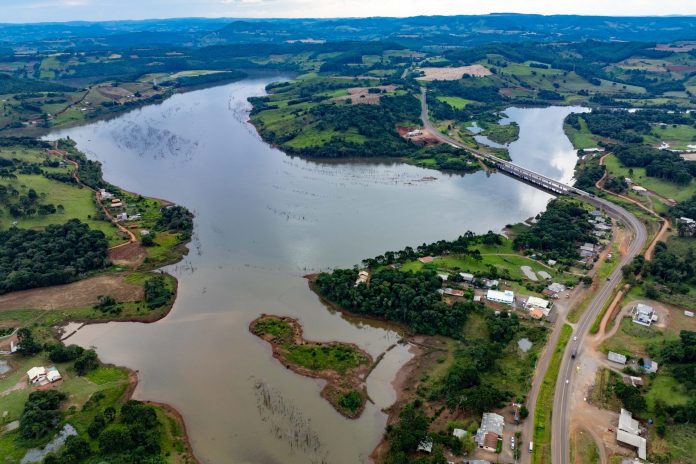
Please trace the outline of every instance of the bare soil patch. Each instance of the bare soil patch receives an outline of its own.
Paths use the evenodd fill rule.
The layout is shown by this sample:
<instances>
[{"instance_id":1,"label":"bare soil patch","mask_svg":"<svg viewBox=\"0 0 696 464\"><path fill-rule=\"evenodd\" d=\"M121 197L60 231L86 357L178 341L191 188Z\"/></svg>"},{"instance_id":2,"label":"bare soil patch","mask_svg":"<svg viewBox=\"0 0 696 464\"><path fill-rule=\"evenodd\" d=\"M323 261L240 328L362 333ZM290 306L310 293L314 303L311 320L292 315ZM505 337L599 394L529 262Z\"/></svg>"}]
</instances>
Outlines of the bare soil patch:
<instances>
[{"instance_id":1,"label":"bare soil patch","mask_svg":"<svg viewBox=\"0 0 696 464\"><path fill-rule=\"evenodd\" d=\"M350 100L352 104L379 104L382 94L385 93L393 92L397 89L395 85L382 85L384 86L368 87L355 87L347 89L349 95L338 97L335 99L341 101ZM370 93L369 89L378 89L381 93Z\"/></svg>"},{"instance_id":2,"label":"bare soil patch","mask_svg":"<svg viewBox=\"0 0 696 464\"><path fill-rule=\"evenodd\" d=\"M439 145L440 141L427 129L422 128L418 127L411 127L397 126L397 131L401 137L411 141L415 144L428 147L433 146ZM409 136L408 134L414 131L420 131L420 135L415 135Z\"/></svg>"},{"instance_id":3,"label":"bare soil patch","mask_svg":"<svg viewBox=\"0 0 696 464\"><path fill-rule=\"evenodd\" d=\"M108 253L109 260L116 265L123 266L135 269L143 263L147 254L145 249L140 242L130 242L125 244L111 248Z\"/></svg>"},{"instance_id":4,"label":"bare soil patch","mask_svg":"<svg viewBox=\"0 0 696 464\"><path fill-rule=\"evenodd\" d=\"M298 374L308 377L321 379L327 382L321 392L321 396L332 404L339 413L348 418L354 419L359 417L364 410L367 397L365 381L373 366L373 361L370 355L354 344L338 342L312 342L304 339L302 326L297 319L283 316L262 315L250 323L249 328L250 332L268 343L272 346L273 357L279 361L287 368ZM337 349L354 352L359 363L355 366L341 370L325 367L314 369L292 360L292 350L299 347L324 351ZM361 403L353 408L347 407L342 401L348 394L360 396L354 400Z\"/></svg>"},{"instance_id":5,"label":"bare soil patch","mask_svg":"<svg viewBox=\"0 0 696 464\"><path fill-rule=\"evenodd\" d=\"M475 77L484 77L493 74L487 68L479 64L474 65L458 67L430 68L419 68L419 70L424 72L425 75L416 79L419 80L426 81L445 80L457 80L462 79L464 75L469 75Z\"/></svg>"},{"instance_id":6,"label":"bare soil patch","mask_svg":"<svg viewBox=\"0 0 696 464\"><path fill-rule=\"evenodd\" d=\"M95 305L98 301L98 297L102 295L110 295L118 301L137 301L142 299L144 294L142 285L124 283L123 279L127 274L121 273L94 277L68 284L13 292L0 296L0 310L31 309L65 309L89 307Z\"/></svg>"}]
</instances>

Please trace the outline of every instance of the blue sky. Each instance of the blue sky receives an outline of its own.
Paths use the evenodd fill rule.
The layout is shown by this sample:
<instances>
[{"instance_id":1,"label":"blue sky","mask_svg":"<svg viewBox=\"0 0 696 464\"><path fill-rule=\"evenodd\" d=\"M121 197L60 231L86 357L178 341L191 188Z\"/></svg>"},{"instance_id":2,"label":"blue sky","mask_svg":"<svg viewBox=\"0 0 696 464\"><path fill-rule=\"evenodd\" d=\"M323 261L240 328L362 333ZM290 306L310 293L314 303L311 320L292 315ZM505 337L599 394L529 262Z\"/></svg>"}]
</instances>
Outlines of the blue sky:
<instances>
[{"instance_id":1,"label":"blue sky","mask_svg":"<svg viewBox=\"0 0 696 464\"><path fill-rule=\"evenodd\" d=\"M0 22L32 22L82 20L137 19L183 17L312 17L404 16L439 14L443 15L462 14L482 14L501 11L527 13L556 14L641 15L696 15L696 0L467 0L0 0Z\"/></svg>"}]
</instances>

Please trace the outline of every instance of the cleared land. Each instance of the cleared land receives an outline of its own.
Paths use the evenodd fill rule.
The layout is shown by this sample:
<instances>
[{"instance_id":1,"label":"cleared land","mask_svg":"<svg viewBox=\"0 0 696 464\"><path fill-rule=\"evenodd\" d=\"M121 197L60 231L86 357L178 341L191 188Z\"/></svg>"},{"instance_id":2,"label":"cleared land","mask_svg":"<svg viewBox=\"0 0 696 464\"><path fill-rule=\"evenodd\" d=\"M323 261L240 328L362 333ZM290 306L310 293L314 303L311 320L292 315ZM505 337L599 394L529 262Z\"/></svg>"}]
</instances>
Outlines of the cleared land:
<instances>
[{"instance_id":1,"label":"cleared land","mask_svg":"<svg viewBox=\"0 0 696 464\"><path fill-rule=\"evenodd\" d=\"M481 64L475 64L475 65L456 67L446 67L442 68L436 67L429 67L419 68L418 70L424 72L423 76L417 78L417 80L425 81L448 80L460 80L464 75L468 75L476 77L484 77L492 74L490 70Z\"/></svg>"}]
</instances>

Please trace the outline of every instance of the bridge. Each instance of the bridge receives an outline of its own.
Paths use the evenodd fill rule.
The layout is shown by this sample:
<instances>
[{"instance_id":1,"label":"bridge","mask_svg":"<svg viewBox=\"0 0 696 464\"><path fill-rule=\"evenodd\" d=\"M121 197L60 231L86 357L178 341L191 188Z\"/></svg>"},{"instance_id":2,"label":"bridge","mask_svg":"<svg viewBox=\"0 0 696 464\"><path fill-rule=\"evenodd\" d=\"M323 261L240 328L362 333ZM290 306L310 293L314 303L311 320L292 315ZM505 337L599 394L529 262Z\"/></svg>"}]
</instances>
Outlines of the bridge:
<instances>
[{"instance_id":1,"label":"bridge","mask_svg":"<svg viewBox=\"0 0 696 464\"><path fill-rule=\"evenodd\" d=\"M645 225L634 215L620 206L608 200L591 194L487 153L468 147L437 131L429 120L426 99L426 90L422 89L422 118L423 126L437 139L454 147L464 149L479 159L493 165L502 172L546 191L561 195L574 195L602 210L625 225L633 236L628 251L623 253L619 264L605 281L600 282L599 286L574 329L574 342L568 344L564 353L554 394L552 421L551 463L565 464L570 462L569 442L570 400L570 393L575 387L575 359L570 355L572 349L582 353L583 343L592 323L601 310L611 299L614 291L622 281L622 268L640 254L647 241L648 235ZM535 411L538 394L554 349L547 349L542 352L527 400L530 419L526 421L523 432L524 440L531 441L533 436ZM550 347L557 342L563 323L556 323L549 340ZM521 464L529 464L532 454L523 453L521 457Z\"/></svg>"},{"instance_id":2,"label":"bridge","mask_svg":"<svg viewBox=\"0 0 696 464\"><path fill-rule=\"evenodd\" d=\"M432 124L429 119L428 114L425 88L423 88L421 98L422 107L421 112L421 119L425 128L436 138L443 142L448 144L453 147L463 149L479 159L485 161L494 166L501 171L533 185L556 194L563 195L576 195L584 197L590 196L588 193L536 172L495 156L467 146L438 131Z\"/></svg>"}]
</instances>

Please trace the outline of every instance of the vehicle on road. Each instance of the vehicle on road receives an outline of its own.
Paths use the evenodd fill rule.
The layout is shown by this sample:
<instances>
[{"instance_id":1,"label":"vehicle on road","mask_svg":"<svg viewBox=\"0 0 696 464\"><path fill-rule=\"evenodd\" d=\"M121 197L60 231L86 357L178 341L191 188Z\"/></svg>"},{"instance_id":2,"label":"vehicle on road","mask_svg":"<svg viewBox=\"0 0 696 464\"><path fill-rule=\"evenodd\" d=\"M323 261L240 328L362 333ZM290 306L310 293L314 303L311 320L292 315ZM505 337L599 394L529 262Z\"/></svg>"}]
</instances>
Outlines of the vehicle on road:
<instances>
[{"instance_id":1,"label":"vehicle on road","mask_svg":"<svg viewBox=\"0 0 696 464\"><path fill-rule=\"evenodd\" d=\"M533 442L530 441L529 446L529 453L532 453L533 451Z\"/></svg>"},{"instance_id":2,"label":"vehicle on road","mask_svg":"<svg viewBox=\"0 0 696 464\"><path fill-rule=\"evenodd\" d=\"M577 353L577 349L573 349L573 351L571 353L571 358L576 358Z\"/></svg>"},{"instance_id":3,"label":"vehicle on road","mask_svg":"<svg viewBox=\"0 0 696 464\"><path fill-rule=\"evenodd\" d=\"M515 448L515 440L514 436L512 437L511 438L510 446L511 450L514 450Z\"/></svg>"}]
</instances>

